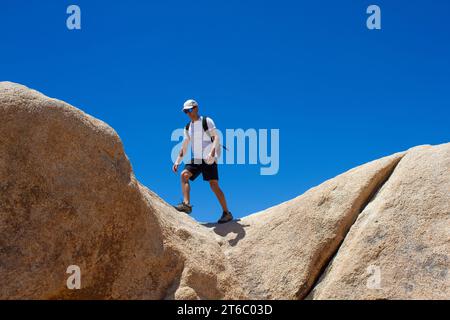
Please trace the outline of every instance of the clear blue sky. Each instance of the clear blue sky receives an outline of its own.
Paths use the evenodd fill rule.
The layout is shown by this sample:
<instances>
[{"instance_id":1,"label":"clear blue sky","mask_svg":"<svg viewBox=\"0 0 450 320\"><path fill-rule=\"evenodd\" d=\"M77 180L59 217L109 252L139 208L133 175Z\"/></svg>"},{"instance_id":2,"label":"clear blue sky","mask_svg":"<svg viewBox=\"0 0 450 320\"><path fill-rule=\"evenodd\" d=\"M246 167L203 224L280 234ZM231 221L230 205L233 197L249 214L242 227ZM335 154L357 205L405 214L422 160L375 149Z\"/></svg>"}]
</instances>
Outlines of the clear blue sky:
<instances>
[{"instance_id":1,"label":"clear blue sky","mask_svg":"<svg viewBox=\"0 0 450 320\"><path fill-rule=\"evenodd\" d=\"M2 0L0 4L0 79L18 82L70 103L110 124L121 137L138 179L171 204L181 200L179 177L172 173L170 153L175 143L170 141L170 135L175 128L184 126L187 120L180 107L185 99L193 97L199 101L203 113L212 117L219 128L280 128L280 172L273 176L260 176L258 165L220 166L221 184L226 193L231 210L238 218L295 197L308 189L357 165L421 144L437 144L450 141L450 2L445 0L373 1L336 0L332 1L195 0L183 1ZM200 179L192 185L193 216L200 221L215 221L222 212L207 184ZM371 4L380 5L382 12L382 30L370 31L365 27L366 7ZM66 27L66 7L71 4L80 5L82 13L82 31L69 31Z\"/></svg>"}]
</instances>

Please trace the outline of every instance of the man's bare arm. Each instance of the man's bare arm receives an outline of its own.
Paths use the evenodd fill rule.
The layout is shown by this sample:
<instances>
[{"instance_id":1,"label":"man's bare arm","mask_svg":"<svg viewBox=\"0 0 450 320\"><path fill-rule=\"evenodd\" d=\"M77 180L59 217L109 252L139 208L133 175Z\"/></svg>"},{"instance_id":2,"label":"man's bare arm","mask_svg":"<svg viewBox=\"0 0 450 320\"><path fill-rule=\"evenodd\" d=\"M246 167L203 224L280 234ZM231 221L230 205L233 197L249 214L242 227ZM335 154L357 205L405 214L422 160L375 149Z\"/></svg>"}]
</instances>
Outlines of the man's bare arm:
<instances>
[{"instance_id":1,"label":"man's bare arm","mask_svg":"<svg viewBox=\"0 0 450 320\"><path fill-rule=\"evenodd\" d=\"M182 147L176 160L173 166L173 171L176 172L177 172L178 167L181 162L183 158L186 153L189 142L189 138L185 138L183 142Z\"/></svg>"},{"instance_id":2,"label":"man's bare arm","mask_svg":"<svg viewBox=\"0 0 450 320\"><path fill-rule=\"evenodd\" d=\"M219 150L220 144L220 138L215 128L209 130L209 134L213 140L213 145L211 151L209 155L210 157L214 157L216 154L216 150Z\"/></svg>"}]
</instances>

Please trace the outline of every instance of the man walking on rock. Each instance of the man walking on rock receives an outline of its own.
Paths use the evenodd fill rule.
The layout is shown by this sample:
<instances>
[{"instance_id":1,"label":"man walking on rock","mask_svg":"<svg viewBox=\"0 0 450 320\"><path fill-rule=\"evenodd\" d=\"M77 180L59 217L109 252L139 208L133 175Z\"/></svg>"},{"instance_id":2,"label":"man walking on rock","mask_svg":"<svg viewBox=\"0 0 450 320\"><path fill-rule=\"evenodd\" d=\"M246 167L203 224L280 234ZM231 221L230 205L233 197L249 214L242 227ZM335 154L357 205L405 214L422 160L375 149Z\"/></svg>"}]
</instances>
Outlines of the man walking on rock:
<instances>
[{"instance_id":1,"label":"man walking on rock","mask_svg":"<svg viewBox=\"0 0 450 320\"><path fill-rule=\"evenodd\" d=\"M192 206L190 203L190 187L189 180L194 181L201 173L204 181L208 181L212 190L218 199L223 210L223 214L217 223L225 223L233 220L233 216L228 209L224 193L220 188L218 182L219 178L218 176L217 157L219 154L221 145L216 130L215 125L212 119L208 117L199 116L199 108L198 103L194 100L187 100L184 104L182 111L190 118L190 122L186 126L184 132L184 138L180 152L173 166L173 171L177 172L179 166L186 152L188 146L191 141L192 157L191 162L186 164L184 169L181 173L181 181L183 197L183 202L174 207L178 210L188 214L192 212Z\"/></svg>"}]
</instances>

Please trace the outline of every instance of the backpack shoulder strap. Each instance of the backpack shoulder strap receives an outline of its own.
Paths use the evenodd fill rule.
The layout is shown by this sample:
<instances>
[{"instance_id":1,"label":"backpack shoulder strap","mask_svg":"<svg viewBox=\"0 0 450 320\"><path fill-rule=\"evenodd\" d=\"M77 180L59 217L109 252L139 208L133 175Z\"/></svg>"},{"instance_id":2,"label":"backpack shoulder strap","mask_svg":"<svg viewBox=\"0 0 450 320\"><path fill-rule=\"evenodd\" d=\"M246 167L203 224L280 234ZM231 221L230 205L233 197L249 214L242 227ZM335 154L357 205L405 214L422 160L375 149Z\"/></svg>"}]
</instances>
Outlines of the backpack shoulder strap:
<instances>
[{"instance_id":1,"label":"backpack shoulder strap","mask_svg":"<svg viewBox=\"0 0 450 320\"><path fill-rule=\"evenodd\" d=\"M203 116L202 119L202 124L203 130L210 138L212 143L214 140L214 138L210 136L209 132L207 131L209 130L207 121L207 117L205 116Z\"/></svg>"},{"instance_id":2,"label":"backpack shoulder strap","mask_svg":"<svg viewBox=\"0 0 450 320\"><path fill-rule=\"evenodd\" d=\"M186 130L185 134L187 134L187 135L190 140L189 131L191 122L188 122L186 126L185 125L185 130Z\"/></svg>"},{"instance_id":3,"label":"backpack shoulder strap","mask_svg":"<svg viewBox=\"0 0 450 320\"><path fill-rule=\"evenodd\" d=\"M207 118L208 117L204 116L202 118L202 125L204 132L207 132L209 130L207 122Z\"/></svg>"},{"instance_id":4,"label":"backpack shoulder strap","mask_svg":"<svg viewBox=\"0 0 450 320\"><path fill-rule=\"evenodd\" d=\"M202 126L205 133L209 136L208 130L209 130L207 122L207 118L205 115L202 119ZM214 138L210 136L212 143L214 140ZM224 146L222 145L223 148L228 151L228 149Z\"/></svg>"}]
</instances>

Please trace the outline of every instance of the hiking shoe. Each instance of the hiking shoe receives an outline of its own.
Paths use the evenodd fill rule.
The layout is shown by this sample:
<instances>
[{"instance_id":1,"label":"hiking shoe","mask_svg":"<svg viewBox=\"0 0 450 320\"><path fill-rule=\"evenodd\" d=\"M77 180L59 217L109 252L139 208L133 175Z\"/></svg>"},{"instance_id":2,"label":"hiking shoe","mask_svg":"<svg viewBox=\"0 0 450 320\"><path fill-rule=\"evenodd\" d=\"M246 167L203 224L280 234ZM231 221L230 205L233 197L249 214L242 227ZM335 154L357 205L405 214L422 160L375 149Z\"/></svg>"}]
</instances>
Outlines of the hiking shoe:
<instances>
[{"instance_id":1,"label":"hiking shoe","mask_svg":"<svg viewBox=\"0 0 450 320\"><path fill-rule=\"evenodd\" d=\"M178 211L183 212L187 214L190 214L192 211L192 205L182 202L181 203L173 207Z\"/></svg>"},{"instance_id":2,"label":"hiking shoe","mask_svg":"<svg viewBox=\"0 0 450 320\"><path fill-rule=\"evenodd\" d=\"M230 211L226 212L224 211L221 218L218 221L219 225L220 224L226 223L233 220L233 217Z\"/></svg>"}]
</instances>

